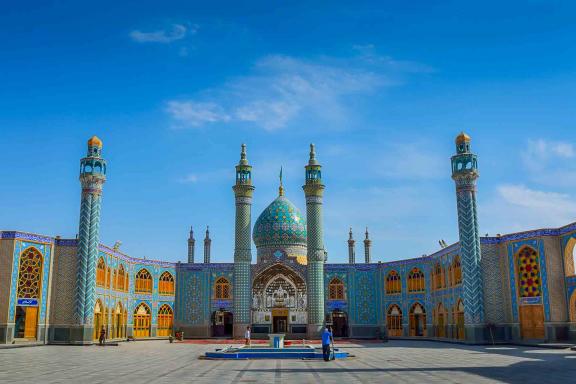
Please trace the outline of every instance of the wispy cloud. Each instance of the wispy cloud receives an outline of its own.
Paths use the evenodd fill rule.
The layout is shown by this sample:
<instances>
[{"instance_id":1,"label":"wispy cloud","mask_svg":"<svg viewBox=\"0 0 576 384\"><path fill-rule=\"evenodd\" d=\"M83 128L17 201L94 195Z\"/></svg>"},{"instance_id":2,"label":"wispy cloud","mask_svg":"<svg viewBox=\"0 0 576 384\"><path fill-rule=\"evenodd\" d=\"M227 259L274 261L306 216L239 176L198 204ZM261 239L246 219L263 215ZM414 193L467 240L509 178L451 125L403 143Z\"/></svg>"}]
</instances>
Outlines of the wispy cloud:
<instances>
[{"instance_id":1,"label":"wispy cloud","mask_svg":"<svg viewBox=\"0 0 576 384\"><path fill-rule=\"evenodd\" d=\"M188 26L181 24L172 24L169 28L165 29L146 32L139 30L134 30L130 32L130 37L135 41L141 43L162 43L167 44L179 40L184 39L187 35L196 33L197 29L197 26Z\"/></svg>"},{"instance_id":2,"label":"wispy cloud","mask_svg":"<svg viewBox=\"0 0 576 384\"><path fill-rule=\"evenodd\" d=\"M542 139L528 140L526 150L522 155L522 162L529 174L530 179L535 182L548 186L563 187L572 187L576 185L576 163L574 160L576 157L576 150L573 143L565 141L553 141Z\"/></svg>"},{"instance_id":3,"label":"wispy cloud","mask_svg":"<svg viewBox=\"0 0 576 384\"><path fill-rule=\"evenodd\" d=\"M509 231L520 231L536 227L553 227L560 226L573 221L576 216L576 202L573 196L563 193L533 189L521 184L504 184L496 187L496 195L479 211L487 213L485 217L488 223L485 227L489 230L493 229L502 233Z\"/></svg>"},{"instance_id":4,"label":"wispy cloud","mask_svg":"<svg viewBox=\"0 0 576 384\"><path fill-rule=\"evenodd\" d=\"M182 184L212 183L227 182L225 181L233 180L233 168L220 168L212 171L202 172L192 172L184 174L184 175L176 180Z\"/></svg>"},{"instance_id":5,"label":"wispy cloud","mask_svg":"<svg viewBox=\"0 0 576 384\"><path fill-rule=\"evenodd\" d=\"M224 122L229 121L231 118L224 110L221 106L215 103L209 102L179 101L169 101L166 105L165 110L174 120L183 124L186 126L197 127L201 126L207 123Z\"/></svg>"},{"instance_id":6,"label":"wispy cloud","mask_svg":"<svg viewBox=\"0 0 576 384\"><path fill-rule=\"evenodd\" d=\"M368 55L364 53L347 59L330 57L322 57L315 60L309 60L283 55L269 55L257 61L249 74L233 79L219 87L203 91L200 96L168 101L166 110L179 126L192 127L223 122L236 122L252 124L269 131L285 128L292 122L300 117L305 116L333 123L341 123L346 120L348 108L347 101L352 97L371 94L376 91L399 84L405 74L425 71L424 68L408 62L394 61L374 54ZM194 106L193 113L181 114L179 110L169 107L175 105Z\"/></svg>"}]
</instances>

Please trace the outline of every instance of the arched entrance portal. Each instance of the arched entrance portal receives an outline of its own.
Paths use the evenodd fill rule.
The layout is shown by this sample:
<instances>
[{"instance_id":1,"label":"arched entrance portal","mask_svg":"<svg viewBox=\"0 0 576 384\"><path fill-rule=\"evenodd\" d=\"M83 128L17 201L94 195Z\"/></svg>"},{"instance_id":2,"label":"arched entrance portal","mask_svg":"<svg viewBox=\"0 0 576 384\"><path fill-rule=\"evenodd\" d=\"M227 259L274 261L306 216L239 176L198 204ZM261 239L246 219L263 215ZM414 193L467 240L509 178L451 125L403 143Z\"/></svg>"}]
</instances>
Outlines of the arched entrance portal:
<instances>
[{"instance_id":1,"label":"arched entrance portal","mask_svg":"<svg viewBox=\"0 0 576 384\"><path fill-rule=\"evenodd\" d=\"M15 323L14 338L36 339L37 335L38 313L42 289L42 271L43 259L41 253L35 248L29 247L20 254L17 296L18 303L15 313Z\"/></svg>"},{"instance_id":2,"label":"arched entrance portal","mask_svg":"<svg viewBox=\"0 0 576 384\"><path fill-rule=\"evenodd\" d=\"M231 312L220 309L220 310L213 312L212 319L213 317L212 326L212 333L214 337L231 337L233 332L233 315Z\"/></svg>"},{"instance_id":3,"label":"arched entrance portal","mask_svg":"<svg viewBox=\"0 0 576 384\"><path fill-rule=\"evenodd\" d=\"M140 303L136 308L134 312L134 338L145 338L150 337L151 313L150 309L145 303Z\"/></svg>"},{"instance_id":4,"label":"arched entrance portal","mask_svg":"<svg viewBox=\"0 0 576 384\"><path fill-rule=\"evenodd\" d=\"M515 255L517 279L518 283L519 311L519 318L521 333L523 339L538 339L540 340L545 338L544 316L544 308L542 302L542 291L540 271L539 254L534 248L527 246L523 246Z\"/></svg>"},{"instance_id":5,"label":"arched entrance portal","mask_svg":"<svg viewBox=\"0 0 576 384\"><path fill-rule=\"evenodd\" d=\"M419 303L415 303L410 309L409 316L409 320L410 336L426 336L426 315L424 307Z\"/></svg>"},{"instance_id":6,"label":"arched entrance portal","mask_svg":"<svg viewBox=\"0 0 576 384\"><path fill-rule=\"evenodd\" d=\"M253 288L252 318L255 329L278 333L305 333L307 318L307 306L306 285L304 280L297 272L281 263L276 263L259 273L254 280Z\"/></svg>"},{"instance_id":7,"label":"arched entrance portal","mask_svg":"<svg viewBox=\"0 0 576 384\"><path fill-rule=\"evenodd\" d=\"M347 313L337 309L332 312L332 316L331 316L333 332L334 337L348 337L348 332Z\"/></svg>"}]
</instances>

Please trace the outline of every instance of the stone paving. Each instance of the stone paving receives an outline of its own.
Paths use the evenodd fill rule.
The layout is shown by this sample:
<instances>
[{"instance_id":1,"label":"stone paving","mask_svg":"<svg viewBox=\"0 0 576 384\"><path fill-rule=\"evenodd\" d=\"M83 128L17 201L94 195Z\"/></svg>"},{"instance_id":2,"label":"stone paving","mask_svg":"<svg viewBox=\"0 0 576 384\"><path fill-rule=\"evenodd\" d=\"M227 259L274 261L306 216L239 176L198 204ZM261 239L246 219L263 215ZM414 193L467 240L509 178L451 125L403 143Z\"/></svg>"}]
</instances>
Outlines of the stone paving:
<instances>
[{"instance_id":1,"label":"stone paving","mask_svg":"<svg viewBox=\"0 0 576 384\"><path fill-rule=\"evenodd\" d=\"M353 358L326 363L322 361L260 360L226 361L202 360L197 358L206 351L223 346L188 344L170 344L166 341L139 341L132 343L122 343L118 346L98 347L52 346L6 349L0 349L0 383L145 383L340 383L496 383L562 383L567 384L576 382L576 352L568 350L556 350L514 346L471 346L425 341L393 341L383 344L346 344L341 347L353 354Z\"/></svg>"}]
</instances>

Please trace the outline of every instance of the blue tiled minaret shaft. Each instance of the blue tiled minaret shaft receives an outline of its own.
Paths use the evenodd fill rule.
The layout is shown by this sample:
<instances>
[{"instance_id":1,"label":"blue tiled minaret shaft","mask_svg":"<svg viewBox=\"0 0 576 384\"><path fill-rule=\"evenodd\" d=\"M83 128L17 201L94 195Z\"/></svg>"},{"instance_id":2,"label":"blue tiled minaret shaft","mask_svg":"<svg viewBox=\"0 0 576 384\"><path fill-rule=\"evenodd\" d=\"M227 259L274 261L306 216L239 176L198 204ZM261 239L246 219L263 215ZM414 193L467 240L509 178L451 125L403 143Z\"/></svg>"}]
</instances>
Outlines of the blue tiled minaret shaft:
<instances>
[{"instance_id":1,"label":"blue tiled minaret shaft","mask_svg":"<svg viewBox=\"0 0 576 384\"><path fill-rule=\"evenodd\" d=\"M465 312L465 325L478 325L482 323L484 316L481 265L481 255L479 231L477 215L476 186L476 181L479 176L477 160L477 156L471 152L471 138L462 132L456 139L456 154L451 158L452 170L452 176L456 185L458 220L463 279L463 292Z\"/></svg>"},{"instance_id":2,"label":"blue tiled minaret shaft","mask_svg":"<svg viewBox=\"0 0 576 384\"><path fill-rule=\"evenodd\" d=\"M367 264L371 263L371 240L369 239L369 235L368 228L366 228L364 243L364 247L365 263L367 263Z\"/></svg>"},{"instance_id":3,"label":"blue tiled minaret shaft","mask_svg":"<svg viewBox=\"0 0 576 384\"><path fill-rule=\"evenodd\" d=\"M316 159L314 145L310 144L310 157L308 165L305 168L305 184L303 187L306 199L307 221L307 278L308 300L308 338L318 337L323 325L324 319L324 274L325 252L323 240L323 230L322 209L324 185L322 184L321 171L321 166Z\"/></svg>"},{"instance_id":4,"label":"blue tiled minaret shaft","mask_svg":"<svg viewBox=\"0 0 576 384\"><path fill-rule=\"evenodd\" d=\"M83 335L78 335L79 342L92 340L92 326L94 314L95 298L95 277L98 254L101 199L103 185L106 179L106 161L101 157L102 143L95 135L88 142L88 152L86 157L81 159L80 174L80 180L82 188L77 258L76 292L75 299L75 317L76 323L84 328Z\"/></svg>"},{"instance_id":5,"label":"blue tiled minaret shaft","mask_svg":"<svg viewBox=\"0 0 576 384\"><path fill-rule=\"evenodd\" d=\"M209 231L209 227L207 227L204 242L204 263L211 263L211 241Z\"/></svg>"},{"instance_id":6,"label":"blue tiled minaret shaft","mask_svg":"<svg viewBox=\"0 0 576 384\"><path fill-rule=\"evenodd\" d=\"M252 168L249 164L246 155L246 146L242 143L240 160L236 168L236 180L233 189L235 196L235 240L234 263L234 282L233 286L234 312L234 336L238 337L242 337L246 328L251 322L251 209L254 186L252 184L251 172Z\"/></svg>"},{"instance_id":7,"label":"blue tiled minaret shaft","mask_svg":"<svg viewBox=\"0 0 576 384\"><path fill-rule=\"evenodd\" d=\"M195 253L195 242L193 229L191 226L188 241L188 263L194 263Z\"/></svg>"},{"instance_id":8,"label":"blue tiled minaret shaft","mask_svg":"<svg viewBox=\"0 0 576 384\"><path fill-rule=\"evenodd\" d=\"M351 264L355 264L355 241L353 238L352 228L350 228L349 235L348 243L349 263Z\"/></svg>"}]
</instances>

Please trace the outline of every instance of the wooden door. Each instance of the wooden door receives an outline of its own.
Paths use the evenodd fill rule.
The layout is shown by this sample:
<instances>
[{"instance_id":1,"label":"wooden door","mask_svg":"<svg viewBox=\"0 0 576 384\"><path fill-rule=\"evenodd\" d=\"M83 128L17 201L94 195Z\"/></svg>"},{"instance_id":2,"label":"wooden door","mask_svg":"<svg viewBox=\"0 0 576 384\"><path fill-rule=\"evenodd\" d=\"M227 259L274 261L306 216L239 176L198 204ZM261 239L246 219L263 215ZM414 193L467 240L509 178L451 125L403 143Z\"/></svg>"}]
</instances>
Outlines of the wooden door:
<instances>
[{"instance_id":1,"label":"wooden door","mask_svg":"<svg viewBox=\"0 0 576 384\"><path fill-rule=\"evenodd\" d=\"M24 338L32 339L36 339L37 329L38 311L38 307L26 307L25 323L24 334Z\"/></svg>"},{"instance_id":2,"label":"wooden door","mask_svg":"<svg viewBox=\"0 0 576 384\"><path fill-rule=\"evenodd\" d=\"M544 316L544 310L542 305L526 305L524 306L520 306L519 310L521 333L523 339L545 339Z\"/></svg>"}]
</instances>

